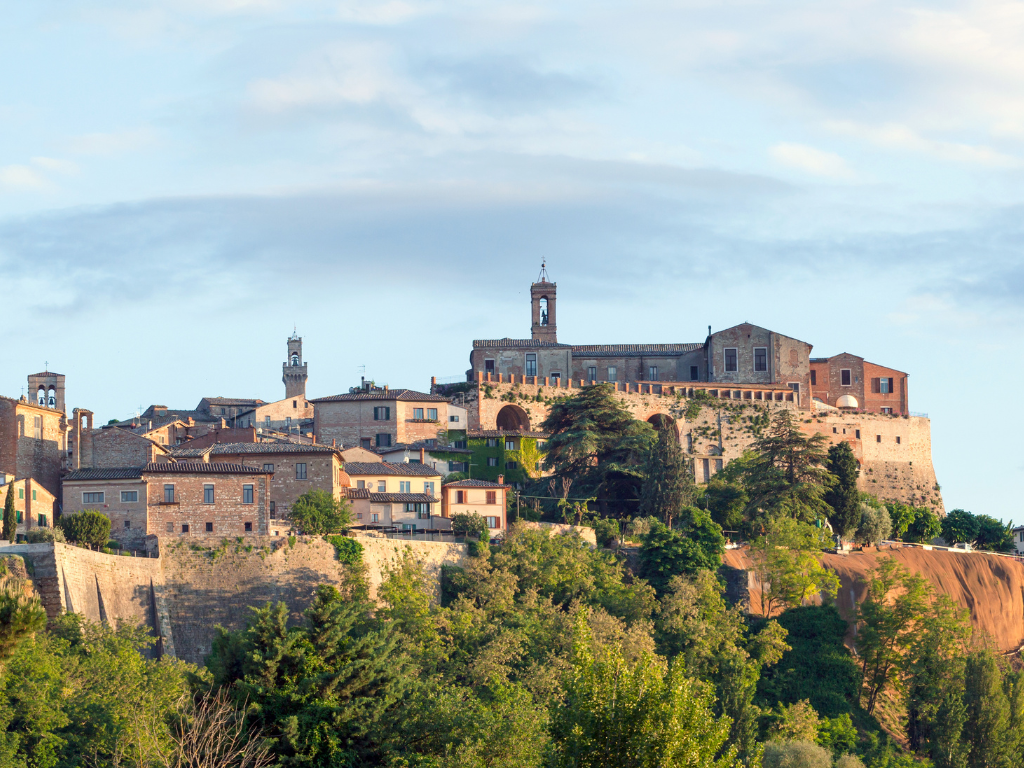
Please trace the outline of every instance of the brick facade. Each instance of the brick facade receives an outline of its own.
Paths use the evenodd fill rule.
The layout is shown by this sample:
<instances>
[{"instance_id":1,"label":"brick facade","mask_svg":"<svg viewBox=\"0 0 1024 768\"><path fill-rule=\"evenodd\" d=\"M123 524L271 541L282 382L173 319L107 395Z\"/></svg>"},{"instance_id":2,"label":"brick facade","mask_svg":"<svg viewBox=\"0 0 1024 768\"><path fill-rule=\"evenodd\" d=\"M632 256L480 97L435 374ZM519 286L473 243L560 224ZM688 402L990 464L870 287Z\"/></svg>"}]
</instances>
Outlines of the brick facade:
<instances>
[{"instance_id":1,"label":"brick facade","mask_svg":"<svg viewBox=\"0 0 1024 768\"><path fill-rule=\"evenodd\" d=\"M810 366L814 372L815 383L813 387L815 399L832 406L840 406L840 397L849 396L856 400L857 406L844 406L874 413L893 413L899 415L909 415L908 375L904 372L871 363L858 356L846 352L829 358L814 358Z\"/></svg>"},{"instance_id":2,"label":"brick facade","mask_svg":"<svg viewBox=\"0 0 1024 768\"><path fill-rule=\"evenodd\" d=\"M318 443L335 444L339 447L362 447L370 449L437 438L439 432L447 430L448 418L448 402L444 397L407 390L382 390L372 393L357 393L310 400L314 405L314 433Z\"/></svg>"},{"instance_id":3,"label":"brick facade","mask_svg":"<svg viewBox=\"0 0 1024 768\"><path fill-rule=\"evenodd\" d=\"M64 466L67 443L67 421L64 413L58 410L33 404L26 401L0 397L0 472L12 475L17 479L32 478L54 496L59 494L61 472Z\"/></svg>"},{"instance_id":4,"label":"brick facade","mask_svg":"<svg viewBox=\"0 0 1024 768\"><path fill-rule=\"evenodd\" d=\"M58 510L56 497L34 479L28 478L12 481L8 475L9 482L5 485L0 483L0 509L5 502L9 488L13 494L15 510L17 515L16 533L22 535L36 528L47 528L53 526Z\"/></svg>"}]
</instances>

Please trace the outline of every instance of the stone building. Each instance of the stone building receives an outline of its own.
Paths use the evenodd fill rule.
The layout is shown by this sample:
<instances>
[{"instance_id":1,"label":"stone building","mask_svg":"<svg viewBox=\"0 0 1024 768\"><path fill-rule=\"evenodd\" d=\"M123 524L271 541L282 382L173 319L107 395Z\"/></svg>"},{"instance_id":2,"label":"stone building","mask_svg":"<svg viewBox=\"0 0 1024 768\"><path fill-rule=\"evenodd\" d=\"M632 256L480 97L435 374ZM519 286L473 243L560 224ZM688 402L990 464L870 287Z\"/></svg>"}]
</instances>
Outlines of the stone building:
<instances>
[{"instance_id":1,"label":"stone building","mask_svg":"<svg viewBox=\"0 0 1024 768\"><path fill-rule=\"evenodd\" d=\"M60 491L60 478L64 465L67 446L67 420L63 411L48 405L40 405L25 398L17 400L0 396L0 473L8 474L19 480L30 478L36 481L52 495L57 496ZM44 397L49 402L49 394Z\"/></svg>"},{"instance_id":2,"label":"stone building","mask_svg":"<svg viewBox=\"0 0 1024 768\"><path fill-rule=\"evenodd\" d=\"M810 373L814 400L834 407L854 409L867 412L903 415L909 415L908 373L867 362L864 358L847 353L842 353L829 358L813 358L810 362Z\"/></svg>"},{"instance_id":3,"label":"stone building","mask_svg":"<svg viewBox=\"0 0 1024 768\"><path fill-rule=\"evenodd\" d=\"M308 375L307 364L302 361L302 340L294 331L287 343L287 359L283 366L283 376L282 380L286 387L285 399L304 399Z\"/></svg>"},{"instance_id":4,"label":"stone building","mask_svg":"<svg viewBox=\"0 0 1024 768\"><path fill-rule=\"evenodd\" d=\"M226 463L180 461L149 464L143 467L78 469L67 474L63 483L62 502L64 513L91 510L99 511L111 519L111 536L128 548L142 549L147 537L155 535L162 541L182 537L212 537L217 538L266 536L271 534L269 511L269 485L273 473L262 468Z\"/></svg>"},{"instance_id":5,"label":"stone building","mask_svg":"<svg viewBox=\"0 0 1024 768\"><path fill-rule=\"evenodd\" d=\"M271 403L266 403L249 410L240 412L233 418L233 424L237 427L245 427L291 433L305 433L313 430L314 407L302 394Z\"/></svg>"},{"instance_id":6,"label":"stone building","mask_svg":"<svg viewBox=\"0 0 1024 768\"><path fill-rule=\"evenodd\" d=\"M439 433L447 430L449 401L440 395L423 393L407 389L394 389L365 386L349 393L309 400L314 406L314 434L318 443L333 443L344 447L383 448L437 438Z\"/></svg>"},{"instance_id":7,"label":"stone building","mask_svg":"<svg viewBox=\"0 0 1024 768\"><path fill-rule=\"evenodd\" d=\"M511 486L503 483L503 476L499 474L497 482L477 479L466 479L446 484L442 489L442 517L450 521L453 516L459 514L477 514L483 517L489 529L496 534L507 529L507 493Z\"/></svg>"},{"instance_id":8,"label":"stone building","mask_svg":"<svg viewBox=\"0 0 1024 768\"><path fill-rule=\"evenodd\" d=\"M404 531L431 530L443 530L451 527L442 520L438 509L441 473L429 466L411 463L393 464L389 462L347 462L344 467L352 485L346 492L351 504L355 524L373 527L393 527Z\"/></svg>"},{"instance_id":9,"label":"stone building","mask_svg":"<svg viewBox=\"0 0 1024 768\"><path fill-rule=\"evenodd\" d=\"M13 476L0 474L0 509L6 501L8 492L12 493L16 515L16 533L19 539L33 529L52 527L56 518L58 508L55 496L34 479L30 478L15 480Z\"/></svg>"}]
</instances>

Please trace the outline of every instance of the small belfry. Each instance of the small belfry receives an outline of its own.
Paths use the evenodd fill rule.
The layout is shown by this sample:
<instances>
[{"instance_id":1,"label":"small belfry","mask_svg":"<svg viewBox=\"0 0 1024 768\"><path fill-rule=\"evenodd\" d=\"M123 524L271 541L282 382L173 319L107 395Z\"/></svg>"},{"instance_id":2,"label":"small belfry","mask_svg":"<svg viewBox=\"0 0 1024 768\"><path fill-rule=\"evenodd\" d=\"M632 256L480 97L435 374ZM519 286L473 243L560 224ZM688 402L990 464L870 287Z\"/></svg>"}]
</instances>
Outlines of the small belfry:
<instances>
[{"instance_id":1,"label":"small belfry","mask_svg":"<svg viewBox=\"0 0 1024 768\"><path fill-rule=\"evenodd\" d=\"M297 335L297 328L287 340L287 359L283 366L283 376L282 380L286 387L285 398L300 397L305 397L306 382L308 377L307 364L302 361L302 338Z\"/></svg>"},{"instance_id":2,"label":"small belfry","mask_svg":"<svg viewBox=\"0 0 1024 768\"><path fill-rule=\"evenodd\" d=\"M532 334L532 340L557 343L556 315L556 284L549 281L545 261L542 265L538 281L531 284Z\"/></svg>"},{"instance_id":3,"label":"small belfry","mask_svg":"<svg viewBox=\"0 0 1024 768\"><path fill-rule=\"evenodd\" d=\"M46 371L28 376L28 391L31 401L40 406L65 412L65 376L59 373L49 372L47 362Z\"/></svg>"}]
</instances>

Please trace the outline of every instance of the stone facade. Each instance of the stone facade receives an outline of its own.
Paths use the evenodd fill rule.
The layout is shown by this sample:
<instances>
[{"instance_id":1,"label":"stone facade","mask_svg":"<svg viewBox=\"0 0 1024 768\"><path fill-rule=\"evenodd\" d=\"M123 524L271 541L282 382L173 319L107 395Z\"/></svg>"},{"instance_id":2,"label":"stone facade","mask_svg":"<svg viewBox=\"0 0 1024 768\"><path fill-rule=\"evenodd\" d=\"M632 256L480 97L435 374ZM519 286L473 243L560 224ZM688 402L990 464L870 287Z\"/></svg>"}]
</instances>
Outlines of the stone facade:
<instances>
[{"instance_id":1,"label":"stone facade","mask_svg":"<svg viewBox=\"0 0 1024 768\"><path fill-rule=\"evenodd\" d=\"M150 438L116 426L109 426L98 429L90 429L82 423L83 411L75 410L75 426L71 433L72 449L69 454L71 469L91 468L141 467L167 454L167 449Z\"/></svg>"},{"instance_id":2,"label":"stone facade","mask_svg":"<svg viewBox=\"0 0 1024 768\"><path fill-rule=\"evenodd\" d=\"M249 411L240 412L234 420L235 426L290 432L306 431L307 425L311 425L314 414L314 407L302 394L275 402L262 405Z\"/></svg>"},{"instance_id":3,"label":"stone facade","mask_svg":"<svg viewBox=\"0 0 1024 768\"><path fill-rule=\"evenodd\" d=\"M383 389L370 392L358 392L310 400L314 407L314 431L317 442L345 447L361 447L369 449L416 442L429 439L437 439L438 433L447 429L448 417L448 401L445 397L402 389L394 390Z\"/></svg>"},{"instance_id":4,"label":"stone facade","mask_svg":"<svg viewBox=\"0 0 1024 768\"><path fill-rule=\"evenodd\" d=\"M352 484L346 493L351 505L355 524L376 527L394 527L405 530L435 530L449 527L440 522L439 495L442 476L440 472L423 464L392 464L388 462L348 462L343 467Z\"/></svg>"},{"instance_id":5,"label":"stone facade","mask_svg":"<svg viewBox=\"0 0 1024 768\"><path fill-rule=\"evenodd\" d=\"M54 496L59 494L61 473L64 466L67 443L67 421L64 412L52 408L39 406L27 401L0 397L0 473L13 475L17 479L32 478Z\"/></svg>"},{"instance_id":6,"label":"stone facade","mask_svg":"<svg viewBox=\"0 0 1024 768\"><path fill-rule=\"evenodd\" d=\"M286 386L285 399L305 400L306 383L308 378L308 366L302 359L302 339L294 333L287 341L287 358L282 367L283 371L282 381Z\"/></svg>"},{"instance_id":7,"label":"stone facade","mask_svg":"<svg viewBox=\"0 0 1024 768\"><path fill-rule=\"evenodd\" d=\"M816 358L811 360L811 368L814 379L812 383L814 399L832 406L843 406L874 413L893 413L899 415L909 415L908 375L904 372L867 362L861 357L846 352L829 358ZM849 401L839 401L844 398L854 398L856 405L846 405Z\"/></svg>"},{"instance_id":8,"label":"stone facade","mask_svg":"<svg viewBox=\"0 0 1024 768\"><path fill-rule=\"evenodd\" d=\"M23 535L32 529L53 527L58 511L57 498L39 483L31 478L16 480L9 476L0 476L0 509L5 502L8 492L12 492L17 519L16 534Z\"/></svg>"}]
</instances>

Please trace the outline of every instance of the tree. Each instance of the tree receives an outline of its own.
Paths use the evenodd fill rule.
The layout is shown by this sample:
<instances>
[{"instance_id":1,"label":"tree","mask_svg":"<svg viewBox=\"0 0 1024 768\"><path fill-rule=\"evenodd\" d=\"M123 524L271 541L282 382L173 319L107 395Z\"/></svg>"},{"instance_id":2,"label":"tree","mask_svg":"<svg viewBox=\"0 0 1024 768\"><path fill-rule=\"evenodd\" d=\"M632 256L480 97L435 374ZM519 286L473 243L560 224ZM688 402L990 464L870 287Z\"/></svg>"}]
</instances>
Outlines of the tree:
<instances>
[{"instance_id":1,"label":"tree","mask_svg":"<svg viewBox=\"0 0 1024 768\"><path fill-rule=\"evenodd\" d=\"M865 545L878 545L890 535L892 527L888 511L885 506L880 505L876 507L866 503L860 503L860 519L859 524L853 537L856 542Z\"/></svg>"},{"instance_id":2,"label":"tree","mask_svg":"<svg viewBox=\"0 0 1024 768\"><path fill-rule=\"evenodd\" d=\"M67 541L97 550L105 546L110 539L111 523L110 519L102 513L90 510L86 510L67 515L60 516L59 524L64 532Z\"/></svg>"},{"instance_id":3,"label":"tree","mask_svg":"<svg viewBox=\"0 0 1024 768\"><path fill-rule=\"evenodd\" d=\"M8 483L3 513L3 523L2 538L12 543L16 540L17 519L13 494L14 482Z\"/></svg>"},{"instance_id":4,"label":"tree","mask_svg":"<svg viewBox=\"0 0 1024 768\"><path fill-rule=\"evenodd\" d=\"M555 401L540 429L550 434L545 449L544 467L562 478L572 479L581 495L609 499L638 498L643 482L642 461L656 437L650 424L636 420L614 396L611 384L599 384L583 388L574 395Z\"/></svg>"},{"instance_id":5,"label":"tree","mask_svg":"<svg viewBox=\"0 0 1024 768\"><path fill-rule=\"evenodd\" d=\"M490 538L490 530L487 525L486 520L474 511L473 513L461 513L453 515L451 519L452 531L454 535L471 535L477 537L480 541L487 542Z\"/></svg>"},{"instance_id":6,"label":"tree","mask_svg":"<svg viewBox=\"0 0 1024 768\"><path fill-rule=\"evenodd\" d=\"M822 465L826 457L823 447L827 439L822 435L806 436L793 421L792 411L780 408L772 419L770 426L755 440L753 447L755 455L747 468L746 484L750 497L748 504L748 519L782 514L809 522L826 516L833 510L824 502L824 493L834 481L832 475Z\"/></svg>"},{"instance_id":7,"label":"tree","mask_svg":"<svg viewBox=\"0 0 1024 768\"><path fill-rule=\"evenodd\" d=\"M973 514L962 509L953 509L941 522L941 536L950 546L960 543L971 543L976 540L979 530L979 523Z\"/></svg>"},{"instance_id":8,"label":"tree","mask_svg":"<svg viewBox=\"0 0 1024 768\"><path fill-rule=\"evenodd\" d=\"M595 652L591 633L581 612L576 618L571 665L564 682L564 702L553 710L551 731L553 740L553 766L560 768L618 768L625 765L647 768L728 768L735 763L736 748L724 748L729 732L728 718L714 718L711 709L713 700L705 685L685 676L682 664L671 664L667 671L647 653L642 653L635 664L628 664L617 646L600 648Z\"/></svg>"},{"instance_id":9,"label":"tree","mask_svg":"<svg viewBox=\"0 0 1024 768\"><path fill-rule=\"evenodd\" d=\"M969 768L986 768L1007 765L1004 761L1010 750L1010 713L1008 700L1003 689L1003 677L997 661L991 651L981 651L972 654L967 658L964 673L963 701L966 717L962 737L970 747L968 762Z\"/></svg>"},{"instance_id":10,"label":"tree","mask_svg":"<svg viewBox=\"0 0 1024 768\"><path fill-rule=\"evenodd\" d=\"M1015 552L1015 547L1012 530L1013 526L1012 521L1004 526L1003 522L985 514L980 514L975 516L978 526L976 548L996 552Z\"/></svg>"},{"instance_id":11,"label":"tree","mask_svg":"<svg viewBox=\"0 0 1024 768\"><path fill-rule=\"evenodd\" d=\"M762 765L766 768L832 768L832 755L824 748L811 741L773 741L766 745Z\"/></svg>"},{"instance_id":12,"label":"tree","mask_svg":"<svg viewBox=\"0 0 1024 768\"><path fill-rule=\"evenodd\" d=\"M658 433L657 441L653 443L648 452L644 468L644 479L640 497L639 514L658 518L671 529L673 520L683 508L693 503L694 485L691 471L684 459L675 430L663 425Z\"/></svg>"},{"instance_id":13,"label":"tree","mask_svg":"<svg viewBox=\"0 0 1024 768\"><path fill-rule=\"evenodd\" d=\"M721 565L721 558L725 550L725 539L719 526L713 522L706 511L695 508L684 509L685 524L676 532L657 522L644 538L640 553L640 573L660 594L665 590L671 578L681 574L694 575L702 569L715 570Z\"/></svg>"},{"instance_id":14,"label":"tree","mask_svg":"<svg viewBox=\"0 0 1024 768\"><path fill-rule=\"evenodd\" d=\"M929 507L917 507L915 511L915 518L906 531L905 539L910 542L928 543L941 534L941 520Z\"/></svg>"},{"instance_id":15,"label":"tree","mask_svg":"<svg viewBox=\"0 0 1024 768\"><path fill-rule=\"evenodd\" d=\"M860 517L860 496L857 487L857 480L859 473L859 466L849 443L844 441L832 446L828 450L825 466L835 479L834 483L825 491L824 500L832 510L829 519L835 533L842 535L856 527Z\"/></svg>"},{"instance_id":16,"label":"tree","mask_svg":"<svg viewBox=\"0 0 1024 768\"><path fill-rule=\"evenodd\" d=\"M308 535L338 534L351 524L351 512L347 500L336 499L332 494L320 489L314 489L301 495L292 506L290 513L291 520L302 533Z\"/></svg>"},{"instance_id":17,"label":"tree","mask_svg":"<svg viewBox=\"0 0 1024 768\"><path fill-rule=\"evenodd\" d=\"M835 573L824 568L819 561L820 550L827 544L824 530L790 518L782 517L768 523L765 534L753 540L750 546L750 555L757 580L762 616L771 617L775 610L787 606L793 607L801 605L803 601L821 593L834 597L838 592L839 581Z\"/></svg>"},{"instance_id":18,"label":"tree","mask_svg":"<svg viewBox=\"0 0 1024 768\"><path fill-rule=\"evenodd\" d=\"M29 598L11 582L5 582L0 589L0 663L9 658L24 638L42 630L46 623L46 614L40 601L36 598Z\"/></svg>"},{"instance_id":19,"label":"tree","mask_svg":"<svg viewBox=\"0 0 1024 768\"><path fill-rule=\"evenodd\" d=\"M897 501L885 503L886 508L888 512L891 523L891 535L896 539L903 539L911 525L917 519L917 510L913 507Z\"/></svg>"}]
</instances>

